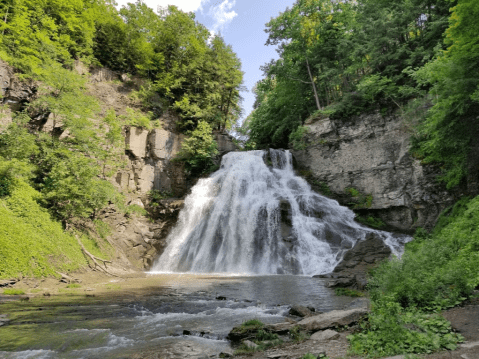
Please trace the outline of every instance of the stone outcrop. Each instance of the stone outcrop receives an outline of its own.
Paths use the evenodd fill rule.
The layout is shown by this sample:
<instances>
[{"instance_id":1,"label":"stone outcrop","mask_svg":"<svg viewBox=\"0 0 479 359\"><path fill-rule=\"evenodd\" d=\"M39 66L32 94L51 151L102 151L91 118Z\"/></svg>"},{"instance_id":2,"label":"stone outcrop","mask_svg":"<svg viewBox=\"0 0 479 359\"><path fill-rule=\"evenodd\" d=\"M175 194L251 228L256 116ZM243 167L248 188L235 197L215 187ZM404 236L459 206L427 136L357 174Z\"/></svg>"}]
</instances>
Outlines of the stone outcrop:
<instances>
[{"instance_id":1,"label":"stone outcrop","mask_svg":"<svg viewBox=\"0 0 479 359\"><path fill-rule=\"evenodd\" d=\"M453 203L454 199L436 179L438 172L435 167L423 165L409 154L410 135L405 129L402 119L398 117L384 117L379 114L372 114L353 118L347 122L327 118L319 119L308 125L309 131L305 138L306 149L292 152L301 171L313 184L321 182L329 187L332 195L345 205L351 200L345 194L345 189L352 187L365 194L372 195L372 203L361 210L366 215L372 215L381 219L387 225L387 229L411 233L418 227L432 228L442 210Z\"/></svg>"},{"instance_id":2,"label":"stone outcrop","mask_svg":"<svg viewBox=\"0 0 479 359\"><path fill-rule=\"evenodd\" d=\"M328 274L320 275L314 277L325 278L329 279L326 284L329 287L350 287L361 290L365 289L367 282L367 275L370 268L391 255L391 249L385 244L381 238L373 233L369 233L364 241L358 241L353 248L346 252L341 262L335 268L332 273Z\"/></svg>"},{"instance_id":3,"label":"stone outcrop","mask_svg":"<svg viewBox=\"0 0 479 359\"><path fill-rule=\"evenodd\" d=\"M176 223L180 211L183 206L183 200L162 200L158 205L154 215L156 222L151 222L148 218L133 215L125 217L122 213L118 212L113 208L109 208L105 209L100 213L99 218L110 225L114 232L107 238L117 248L116 261L121 263L125 266L131 266L137 270L142 270L150 268L155 260L163 251L166 246L166 238L169 231ZM129 202L129 205L135 204L140 206L144 206L143 202L139 197Z\"/></svg>"},{"instance_id":4,"label":"stone outcrop","mask_svg":"<svg viewBox=\"0 0 479 359\"><path fill-rule=\"evenodd\" d=\"M5 62L0 59L0 132L8 126L12 121L13 112L23 110L25 104L32 100L35 96L37 88L33 82L20 81L16 76L12 68Z\"/></svg>"},{"instance_id":5,"label":"stone outcrop","mask_svg":"<svg viewBox=\"0 0 479 359\"><path fill-rule=\"evenodd\" d=\"M219 151L222 156L226 153L238 150L237 146L234 143L231 136L225 133L216 133L214 137L216 142L217 142L218 147L218 151Z\"/></svg>"}]
</instances>

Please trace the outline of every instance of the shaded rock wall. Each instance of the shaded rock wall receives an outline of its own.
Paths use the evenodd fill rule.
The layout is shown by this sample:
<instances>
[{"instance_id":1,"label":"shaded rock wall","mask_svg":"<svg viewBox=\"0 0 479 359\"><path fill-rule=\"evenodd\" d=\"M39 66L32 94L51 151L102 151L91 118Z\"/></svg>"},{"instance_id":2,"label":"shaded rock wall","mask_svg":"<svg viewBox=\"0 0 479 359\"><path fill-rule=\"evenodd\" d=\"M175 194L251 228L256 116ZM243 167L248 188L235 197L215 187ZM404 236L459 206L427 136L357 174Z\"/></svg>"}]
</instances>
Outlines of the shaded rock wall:
<instances>
[{"instance_id":1,"label":"shaded rock wall","mask_svg":"<svg viewBox=\"0 0 479 359\"><path fill-rule=\"evenodd\" d=\"M409 153L410 136L403 127L401 117L383 117L379 114L371 114L352 119L348 122L320 119L308 125L310 131L306 136L306 149L292 152L300 169L310 175L313 183L323 182L329 187L332 196L347 205L350 200L345 194L345 188L352 187L365 194L371 194L373 198L370 208L363 208L364 215L373 215L385 222L389 230L411 233L418 227L432 228L442 210L453 203L454 199L436 179L438 172L437 168L422 165L419 160L413 158Z\"/></svg>"}]
</instances>

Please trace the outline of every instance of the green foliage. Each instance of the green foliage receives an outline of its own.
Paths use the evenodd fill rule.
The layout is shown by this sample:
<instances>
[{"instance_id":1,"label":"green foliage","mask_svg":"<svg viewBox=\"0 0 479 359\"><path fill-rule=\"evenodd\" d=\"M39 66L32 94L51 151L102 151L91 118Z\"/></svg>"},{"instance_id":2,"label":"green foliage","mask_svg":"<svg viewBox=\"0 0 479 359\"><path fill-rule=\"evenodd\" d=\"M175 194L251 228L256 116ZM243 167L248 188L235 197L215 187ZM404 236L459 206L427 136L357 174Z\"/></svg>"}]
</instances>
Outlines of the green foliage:
<instances>
[{"instance_id":1,"label":"green foliage","mask_svg":"<svg viewBox=\"0 0 479 359\"><path fill-rule=\"evenodd\" d=\"M365 217L361 216L356 216L355 220L370 227L378 229L384 228L386 225L381 219L373 216L369 216Z\"/></svg>"},{"instance_id":2,"label":"green foliage","mask_svg":"<svg viewBox=\"0 0 479 359\"><path fill-rule=\"evenodd\" d=\"M81 288L81 285L76 283L72 283L70 284L69 284L65 287L70 288Z\"/></svg>"},{"instance_id":3,"label":"green foliage","mask_svg":"<svg viewBox=\"0 0 479 359\"><path fill-rule=\"evenodd\" d=\"M84 267L87 263L75 238L64 231L58 222L53 221L48 211L40 206L38 202L43 196L27 184L23 179L17 179L9 196L0 200L0 215L2 219L0 223L0 278L15 277L19 275L30 276L39 276L56 275L57 270L66 272ZM100 251L93 240L83 237L82 241L87 249L92 253L105 257L105 254Z\"/></svg>"},{"instance_id":4,"label":"green foliage","mask_svg":"<svg viewBox=\"0 0 479 359\"><path fill-rule=\"evenodd\" d=\"M404 105L411 99L423 96L431 85L414 76L414 72L433 58L447 26L450 4L456 1L436 0L432 3L421 0L397 0L390 2L370 0L351 1L299 0L266 25L266 31L269 35L267 44L278 45L279 59L263 66L265 78L258 83L255 90L256 102L249 125L251 138L261 146L284 147L285 139L308 119L324 112L330 118L347 120L362 113L379 110L385 115L397 110L403 111Z\"/></svg>"},{"instance_id":5,"label":"green foliage","mask_svg":"<svg viewBox=\"0 0 479 359\"><path fill-rule=\"evenodd\" d=\"M429 353L443 349L454 350L463 339L459 334L453 333L449 323L442 316L425 314L413 308L404 309L398 304L385 295L382 299L374 302L373 310L363 328L365 332L348 336L351 345L350 350L351 354L374 356L388 356L411 353Z\"/></svg>"},{"instance_id":6,"label":"green foliage","mask_svg":"<svg viewBox=\"0 0 479 359\"><path fill-rule=\"evenodd\" d=\"M344 288L336 288L335 290L335 294L338 296L360 297L364 297L364 293L360 291L352 289Z\"/></svg>"},{"instance_id":7,"label":"green foliage","mask_svg":"<svg viewBox=\"0 0 479 359\"><path fill-rule=\"evenodd\" d=\"M301 357L301 359L328 359L328 357L323 353L319 353L321 354L316 355L309 353L308 353Z\"/></svg>"},{"instance_id":8,"label":"green foliage","mask_svg":"<svg viewBox=\"0 0 479 359\"><path fill-rule=\"evenodd\" d=\"M142 216L146 216L148 213L144 208L138 205L134 204L133 205L129 205L126 209L125 215L129 217L137 215Z\"/></svg>"},{"instance_id":9,"label":"green foliage","mask_svg":"<svg viewBox=\"0 0 479 359\"><path fill-rule=\"evenodd\" d=\"M4 289L3 291L3 295L23 295L26 293L22 290L18 289Z\"/></svg>"},{"instance_id":10,"label":"green foliage","mask_svg":"<svg viewBox=\"0 0 479 359\"><path fill-rule=\"evenodd\" d=\"M109 224L103 221L99 220L95 220L93 221L97 234L101 237L99 238L106 239L112 232L112 230Z\"/></svg>"},{"instance_id":11,"label":"green foliage","mask_svg":"<svg viewBox=\"0 0 479 359\"><path fill-rule=\"evenodd\" d=\"M478 120L477 115L479 107L478 97L479 81L479 75L473 69L479 60L479 25L475 19L479 16L479 4L472 0L458 0L456 6L452 8L452 13L449 19L449 27L445 33L445 42L447 49L439 51L435 60L430 62L415 73L416 79L426 85L432 86L430 92L434 106L429 111L427 119L419 124L416 142L412 149L423 158L423 162L429 163L433 162L442 164L443 174L442 179L449 189L458 185L467 173L467 160L471 144L478 139Z\"/></svg>"},{"instance_id":12,"label":"green foliage","mask_svg":"<svg viewBox=\"0 0 479 359\"><path fill-rule=\"evenodd\" d=\"M366 208L370 208L372 204L373 199L372 195L368 194L368 195L361 193L360 191L353 187L347 187L346 189L345 187L345 192L350 196L351 202L347 204L352 207L354 209Z\"/></svg>"},{"instance_id":13,"label":"green foliage","mask_svg":"<svg viewBox=\"0 0 479 359\"><path fill-rule=\"evenodd\" d=\"M257 319L252 319L244 322L239 326L232 329L236 332L240 333L244 333L248 331L255 330L259 330L263 328L264 327L264 323Z\"/></svg>"},{"instance_id":14,"label":"green foliage","mask_svg":"<svg viewBox=\"0 0 479 359\"><path fill-rule=\"evenodd\" d=\"M302 342L308 339L309 339L310 335L306 332L302 330L300 326L294 326L294 327L290 329L290 333L289 333L292 340L296 342Z\"/></svg>"},{"instance_id":15,"label":"green foliage","mask_svg":"<svg viewBox=\"0 0 479 359\"><path fill-rule=\"evenodd\" d=\"M143 128L150 130L156 125L152 121L153 114L150 112L146 115L139 111L137 111L131 108L127 107L126 112L128 113L119 117L127 126L131 126Z\"/></svg>"},{"instance_id":16,"label":"green foliage","mask_svg":"<svg viewBox=\"0 0 479 359\"><path fill-rule=\"evenodd\" d=\"M479 196L471 200L464 198L457 205L443 213L436 230L430 235L419 229L416 233L415 240L407 245L405 253L400 260L396 259L381 263L375 270L369 281L370 298L373 304L369 320L364 326L364 332L350 337L352 351L356 354L389 355L408 353L426 353L444 348L452 350L462 338L451 331L450 326L443 318L429 313L437 311L457 305L470 296L479 283L479 277L476 269L479 264L479 230L477 226L479 219Z\"/></svg>"},{"instance_id":17,"label":"green foliage","mask_svg":"<svg viewBox=\"0 0 479 359\"><path fill-rule=\"evenodd\" d=\"M197 175L207 173L211 171L214 165L212 158L218 154L217 145L212 134L211 126L205 121L200 121L195 130L189 132L187 138L183 141L181 149L177 156L177 160L185 162L186 168L191 175Z\"/></svg>"},{"instance_id":18,"label":"green foliage","mask_svg":"<svg viewBox=\"0 0 479 359\"><path fill-rule=\"evenodd\" d=\"M299 126L295 131L291 133L289 137L289 141L292 146L293 149L298 150L304 150L307 146L304 140L304 136L309 132L309 128L305 126Z\"/></svg>"}]
</instances>

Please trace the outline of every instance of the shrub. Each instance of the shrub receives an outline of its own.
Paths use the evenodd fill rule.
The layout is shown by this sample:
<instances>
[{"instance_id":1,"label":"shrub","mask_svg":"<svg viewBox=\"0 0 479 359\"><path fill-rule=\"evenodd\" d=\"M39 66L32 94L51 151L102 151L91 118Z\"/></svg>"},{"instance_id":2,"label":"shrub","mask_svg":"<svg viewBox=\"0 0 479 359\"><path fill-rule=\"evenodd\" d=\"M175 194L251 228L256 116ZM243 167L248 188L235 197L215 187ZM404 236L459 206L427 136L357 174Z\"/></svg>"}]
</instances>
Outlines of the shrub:
<instances>
[{"instance_id":1,"label":"shrub","mask_svg":"<svg viewBox=\"0 0 479 359\"><path fill-rule=\"evenodd\" d=\"M181 149L176 159L176 160L185 162L188 172L192 175L199 175L212 171L214 164L213 159L218 153L217 144L213 137L211 126L205 121L199 121L196 129L190 132L188 137L183 141Z\"/></svg>"}]
</instances>

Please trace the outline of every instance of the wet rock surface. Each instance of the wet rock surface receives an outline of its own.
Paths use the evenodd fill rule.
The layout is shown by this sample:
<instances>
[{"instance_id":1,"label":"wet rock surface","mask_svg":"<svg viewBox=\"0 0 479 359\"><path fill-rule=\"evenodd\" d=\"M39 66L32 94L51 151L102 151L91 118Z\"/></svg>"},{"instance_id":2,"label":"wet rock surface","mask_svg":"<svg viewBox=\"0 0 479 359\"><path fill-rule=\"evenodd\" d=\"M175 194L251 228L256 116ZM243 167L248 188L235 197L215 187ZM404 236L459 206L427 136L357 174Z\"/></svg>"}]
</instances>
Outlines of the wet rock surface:
<instances>
[{"instance_id":1,"label":"wet rock surface","mask_svg":"<svg viewBox=\"0 0 479 359\"><path fill-rule=\"evenodd\" d=\"M346 252L341 262L335 268L332 273L314 276L328 279L327 286L332 287L349 287L361 290L365 289L367 282L367 274L369 270L383 260L391 255L391 250L377 234L369 233L364 241L357 242L353 248Z\"/></svg>"}]
</instances>

